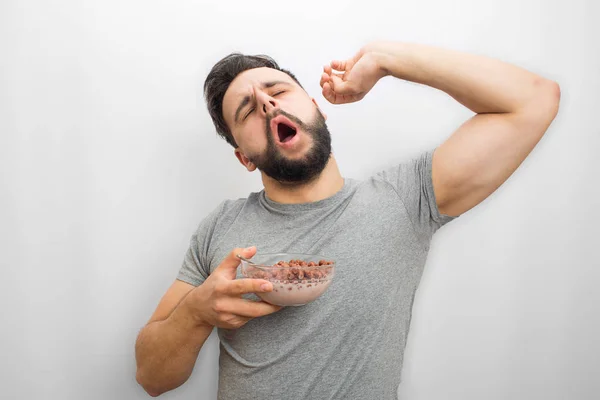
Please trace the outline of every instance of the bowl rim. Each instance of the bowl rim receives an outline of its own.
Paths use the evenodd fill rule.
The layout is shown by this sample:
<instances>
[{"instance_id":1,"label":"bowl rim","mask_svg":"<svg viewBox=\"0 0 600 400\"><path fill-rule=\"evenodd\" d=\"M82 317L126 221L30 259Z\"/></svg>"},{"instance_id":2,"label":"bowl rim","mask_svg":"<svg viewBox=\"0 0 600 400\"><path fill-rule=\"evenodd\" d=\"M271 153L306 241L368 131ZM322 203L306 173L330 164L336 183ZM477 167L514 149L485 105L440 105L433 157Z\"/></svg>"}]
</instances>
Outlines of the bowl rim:
<instances>
[{"instance_id":1,"label":"bowl rim","mask_svg":"<svg viewBox=\"0 0 600 400\"><path fill-rule=\"evenodd\" d=\"M258 253L253 257L261 257L265 256L269 257L274 256L308 256L312 258L319 258L323 260L331 261L333 263L326 265L307 266L293 267L296 268L307 269L330 268L336 266L336 261L326 257L319 254L299 253L264 253L258 254ZM251 259L249 263L243 260L240 260L242 264L246 264L254 267L276 269L283 268L273 265L266 265L259 263L254 263Z\"/></svg>"}]
</instances>

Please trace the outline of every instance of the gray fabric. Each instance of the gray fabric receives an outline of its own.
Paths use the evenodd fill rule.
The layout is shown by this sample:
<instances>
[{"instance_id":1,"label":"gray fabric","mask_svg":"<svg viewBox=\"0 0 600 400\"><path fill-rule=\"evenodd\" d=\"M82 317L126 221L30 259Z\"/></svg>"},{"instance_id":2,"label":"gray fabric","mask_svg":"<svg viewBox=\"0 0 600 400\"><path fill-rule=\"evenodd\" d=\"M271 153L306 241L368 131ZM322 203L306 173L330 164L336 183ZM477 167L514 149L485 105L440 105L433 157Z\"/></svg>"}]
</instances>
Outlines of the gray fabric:
<instances>
[{"instance_id":1,"label":"gray fabric","mask_svg":"<svg viewBox=\"0 0 600 400\"><path fill-rule=\"evenodd\" d=\"M433 233L454 218L440 214L436 205L431 178L432 150L362 181L346 178L344 188L331 197L314 203L296 204L280 204L268 199L263 191L251 194L248 198L224 202L202 221L192 240L177 279L199 286L233 248L256 245L259 253L291 252L320 254L336 261L336 275L329 289L316 301L301 307L286 307L271 315L254 319L238 330L218 329L220 346L218 398L223 400L288 399L396 399L414 296L420 280Z\"/></svg>"}]
</instances>

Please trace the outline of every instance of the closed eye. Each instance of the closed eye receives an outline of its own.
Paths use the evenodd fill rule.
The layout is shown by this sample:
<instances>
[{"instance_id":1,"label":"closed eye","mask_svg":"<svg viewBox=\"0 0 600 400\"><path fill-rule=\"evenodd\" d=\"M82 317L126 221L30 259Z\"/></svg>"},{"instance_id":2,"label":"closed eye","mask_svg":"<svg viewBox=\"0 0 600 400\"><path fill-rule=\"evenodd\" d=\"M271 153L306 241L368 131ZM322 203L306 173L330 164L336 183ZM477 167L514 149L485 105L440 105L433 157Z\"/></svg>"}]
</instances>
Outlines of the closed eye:
<instances>
[{"instance_id":1,"label":"closed eye","mask_svg":"<svg viewBox=\"0 0 600 400\"><path fill-rule=\"evenodd\" d=\"M244 117L243 120L246 120L249 115L254 111L254 107L252 107Z\"/></svg>"},{"instance_id":2,"label":"closed eye","mask_svg":"<svg viewBox=\"0 0 600 400\"><path fill-rule=\"evenodd\" d=\"M244 117L243 120L247 119L247 118L255 109L253 106ZM277 96L285 92L286 91L280 91L274 94L273 95L273 96Z\"/></svg>"}]
</instances>

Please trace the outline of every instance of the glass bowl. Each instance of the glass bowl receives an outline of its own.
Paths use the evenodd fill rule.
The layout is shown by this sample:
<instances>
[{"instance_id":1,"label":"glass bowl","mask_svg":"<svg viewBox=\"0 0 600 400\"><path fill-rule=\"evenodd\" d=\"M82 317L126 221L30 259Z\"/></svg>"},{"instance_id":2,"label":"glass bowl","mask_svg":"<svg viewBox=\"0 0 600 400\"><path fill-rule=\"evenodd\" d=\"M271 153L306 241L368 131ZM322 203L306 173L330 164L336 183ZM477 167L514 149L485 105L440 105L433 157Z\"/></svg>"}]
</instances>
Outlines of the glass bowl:
<instances>
[{"instance_id":1,"label":"glass bowl","mask_svg":"<svg viewBox=\"0 0 600 400\"><path fill-rule=\"evenodd\" d=\"M263 301L280 306L300 306L310 303L322 295L329 288L335 273L335 263L332 259L318 255L293 253L256 254L249 262L241 260L241 273L246 278L267 280L273 284L273 291L266 293L256 293Z\"/></svg>"}]
</instances>

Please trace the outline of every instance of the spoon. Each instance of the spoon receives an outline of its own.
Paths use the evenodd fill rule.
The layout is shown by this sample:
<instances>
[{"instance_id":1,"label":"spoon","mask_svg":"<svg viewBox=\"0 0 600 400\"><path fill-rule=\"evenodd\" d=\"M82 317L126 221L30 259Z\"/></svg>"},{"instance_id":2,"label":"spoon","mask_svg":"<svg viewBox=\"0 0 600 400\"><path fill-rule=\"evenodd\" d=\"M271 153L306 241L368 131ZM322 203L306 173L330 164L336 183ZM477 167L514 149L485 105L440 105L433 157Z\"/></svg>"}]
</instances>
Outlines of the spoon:
<instances>
[{"instance_id":1,"label":"spoon","mask_svg":"<svg viewBox=\"0 0 600 400\"><path fill-rule=\"evenodd\" d=\"M252 261L244 257L239 254L235 255L240 259L248 263L253 264L255 264Z\"/></svg>"}]
</instances>

